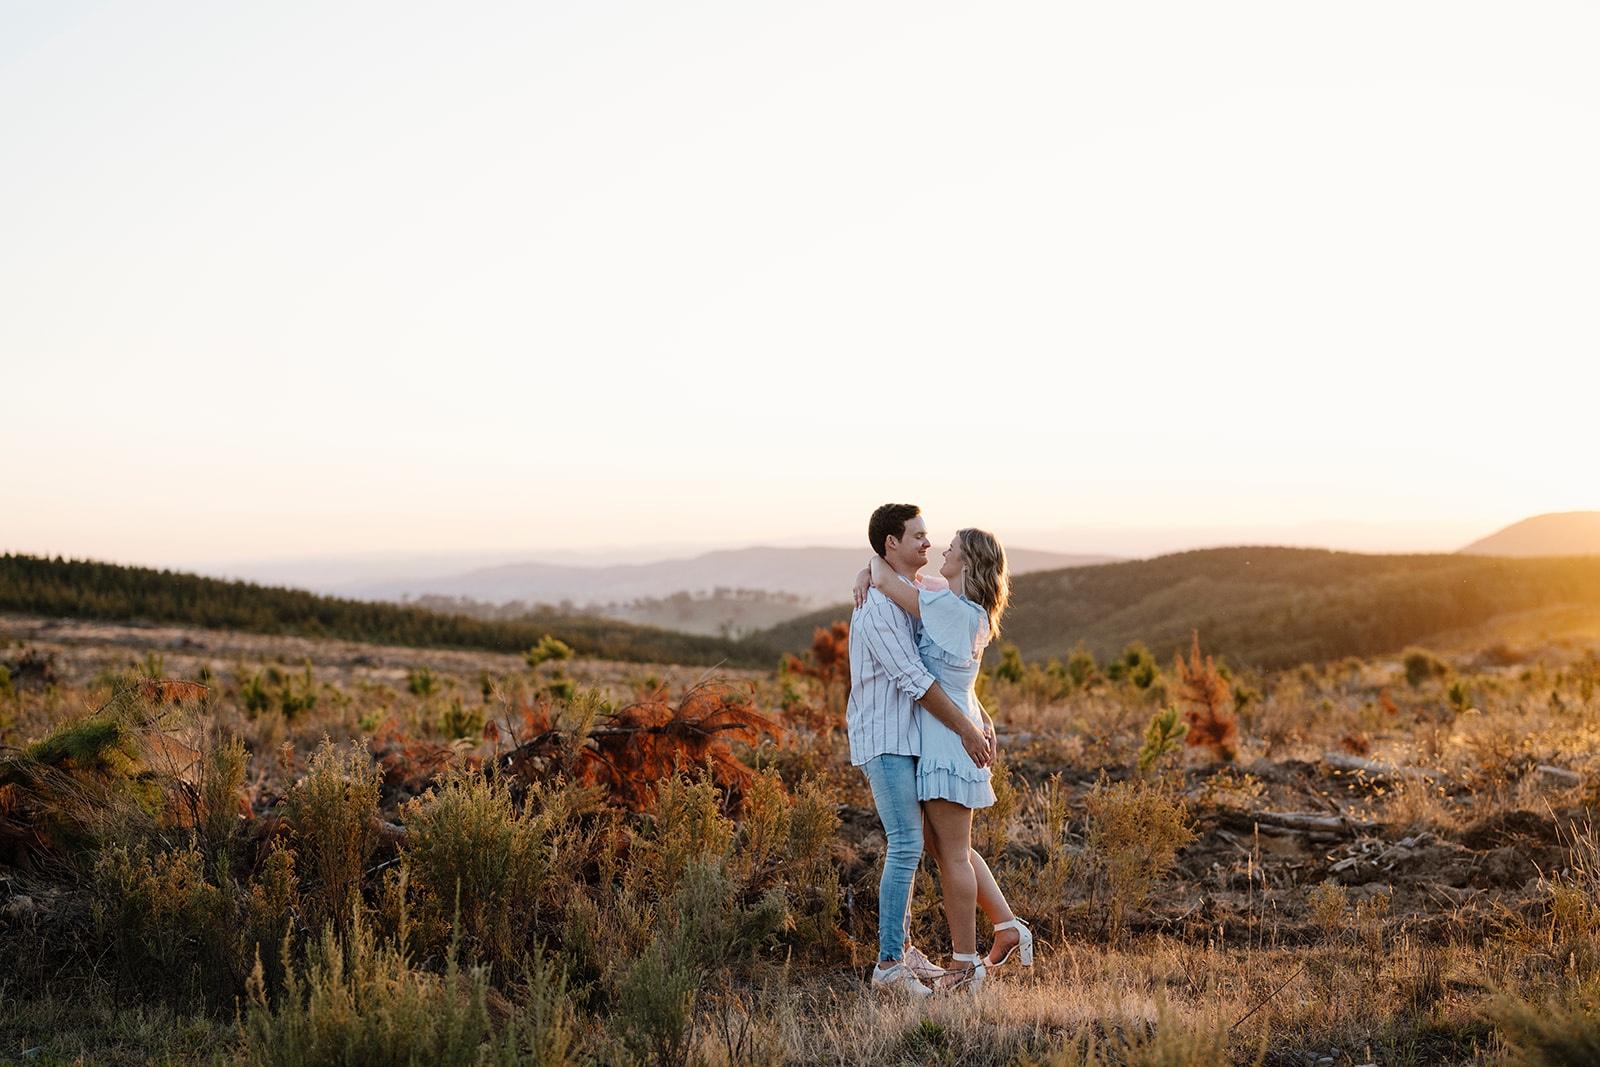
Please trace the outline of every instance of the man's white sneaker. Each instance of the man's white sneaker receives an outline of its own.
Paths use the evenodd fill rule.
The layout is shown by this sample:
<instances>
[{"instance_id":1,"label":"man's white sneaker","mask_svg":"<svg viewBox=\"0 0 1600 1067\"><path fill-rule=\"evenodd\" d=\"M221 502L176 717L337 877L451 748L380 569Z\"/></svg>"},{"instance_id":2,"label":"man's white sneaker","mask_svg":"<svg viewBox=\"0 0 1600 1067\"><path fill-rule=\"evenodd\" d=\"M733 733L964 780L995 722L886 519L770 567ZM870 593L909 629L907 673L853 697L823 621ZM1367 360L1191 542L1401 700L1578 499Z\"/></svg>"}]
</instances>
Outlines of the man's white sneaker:
<instances>
[{"instance_id":1,"label":"man's white sneaker","mask_svg":"<svg viewBox=\"0 0 1600 1067\"><path fill-rule=\"evenodd\" d=\"M901 961L886 961L890 964L886 968L883 961L879 961L872 972L871 987L876 990L899 993L920 999L931 995L932 990L926 985Z\"/></svg>"},{"instance_id":2,"label":"man's white sneaker","mask_svg":"<svg viewBox=\"0 0 1600 1067\"><path fill-rule=\"evenodd\" d=\"M917 977L924 980L941 978L948 970L932 962L917 947L907 945L902 962Z\"/></svg>"}]
</instances>

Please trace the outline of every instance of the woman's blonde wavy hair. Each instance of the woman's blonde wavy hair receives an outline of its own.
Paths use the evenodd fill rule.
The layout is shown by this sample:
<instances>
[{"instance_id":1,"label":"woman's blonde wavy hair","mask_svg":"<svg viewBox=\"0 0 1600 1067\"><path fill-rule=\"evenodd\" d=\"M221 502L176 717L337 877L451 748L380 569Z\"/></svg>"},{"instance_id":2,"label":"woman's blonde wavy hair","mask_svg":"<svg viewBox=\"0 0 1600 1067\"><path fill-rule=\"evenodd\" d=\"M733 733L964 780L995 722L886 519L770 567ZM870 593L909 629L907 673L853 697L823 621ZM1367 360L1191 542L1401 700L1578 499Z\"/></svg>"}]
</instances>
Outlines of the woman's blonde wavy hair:
<instances>
[{"instance_id":1,"label":"woman's blonde wavy hair","mask_svg":"<svg viewBox=\"0 0 1600 1067\"><path fill-rule=\"evenodd\" d=\"M989 532L974 528L966 528L957 531L965 563L965 596L983 608L987 612L991 641L1001 633L1000 621L1009 600L1009 578L1005 551L997 538Z\"/></svg>"}]
</instances>

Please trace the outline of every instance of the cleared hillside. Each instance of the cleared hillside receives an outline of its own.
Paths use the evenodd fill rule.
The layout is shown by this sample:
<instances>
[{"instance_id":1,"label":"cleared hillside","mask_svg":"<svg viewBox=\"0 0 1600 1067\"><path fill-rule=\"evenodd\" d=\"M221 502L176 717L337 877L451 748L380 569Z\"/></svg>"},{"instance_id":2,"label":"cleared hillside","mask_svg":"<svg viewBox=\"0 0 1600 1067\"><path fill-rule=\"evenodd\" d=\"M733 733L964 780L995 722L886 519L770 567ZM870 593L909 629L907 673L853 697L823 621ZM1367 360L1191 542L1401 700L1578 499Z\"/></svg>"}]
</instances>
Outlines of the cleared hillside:
<instances>
[{"instance_id":1,"label":"cleared hillside","mask_svg":"<svg viewBox=\"0 0 1600 1067\"><path fill-rule=\"evenodd\" d=\"M177 572L94 562L0 554L0 610L94 619L170 622L260 633L339 638L383 644L512 652L526 650L548 632L571 645L579 654L619 660L665 663L771 666L771 654L759 646L606 620L547 613L510 620L483 620L401 606L327 597L307 592L203 577Z\"/></svg>"},{"instance_id":2,"label":"cleared hillside","mask_svg":"<svg viewBox=\"0 0 1600 1067\"><path fill-rule=\"evenodd\" d=\"M1586 609L1600 607L1600 559L1520 559L1449 555L1371 555L1304 549L1252 547L1192 551L1157 558L1023 575L1016 579L1004 638L1017 644L1028 659L1061 657L1079 641L1103 659L1140 640L1163 658L1187 643L1191 629L1199 629L1207 647L1235 662L1265 667L1390 652L1442 633L1480 627L1498 617L1565 606ZM785 649L805 648L815 627L850 614L843 604L755 635L758 641Z\"/></svg>"}]
</instances>

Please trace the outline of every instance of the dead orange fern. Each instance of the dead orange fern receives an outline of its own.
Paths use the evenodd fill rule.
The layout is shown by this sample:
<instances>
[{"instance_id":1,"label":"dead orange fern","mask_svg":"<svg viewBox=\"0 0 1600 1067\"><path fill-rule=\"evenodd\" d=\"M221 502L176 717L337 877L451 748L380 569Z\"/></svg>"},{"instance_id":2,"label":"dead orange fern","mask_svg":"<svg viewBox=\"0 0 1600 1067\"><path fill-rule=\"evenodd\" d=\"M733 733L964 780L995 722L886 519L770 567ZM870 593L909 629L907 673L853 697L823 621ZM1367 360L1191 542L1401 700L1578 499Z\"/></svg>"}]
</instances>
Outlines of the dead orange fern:
<instances>
[{"instance_id":1,"label":"dead orange fern","mask_svg":"<svg viewBox=\"0 0 1600 1067\"><path fill-rule=\"evenodd\" d=\"M523 708L521 744L500 759L502 770L525 781L560 775L580 786L601 786L613 801L632 810L641 810L653 804L661 780L681 770L703 766L735 804L751 781L754 772L735 755L731 742L757 743L764 737L779 738L783 728L756 709L748 691L724 682L704 682L689 689L674 706L663 692L603 715L579 736L563 728L550 709Z\"/></svg>"}]
</instances>

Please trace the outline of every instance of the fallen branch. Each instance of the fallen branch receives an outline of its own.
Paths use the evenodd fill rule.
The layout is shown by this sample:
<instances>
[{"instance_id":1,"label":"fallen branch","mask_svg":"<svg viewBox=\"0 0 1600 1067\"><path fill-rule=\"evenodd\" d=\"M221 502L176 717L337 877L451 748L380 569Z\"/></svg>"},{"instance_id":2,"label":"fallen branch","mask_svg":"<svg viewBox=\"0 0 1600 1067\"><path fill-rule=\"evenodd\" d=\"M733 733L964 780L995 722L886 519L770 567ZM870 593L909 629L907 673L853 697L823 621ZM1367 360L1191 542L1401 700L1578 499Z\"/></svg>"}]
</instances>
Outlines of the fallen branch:
<instances>
[{"instance_id":1,"label":"fallen branch","mask_svg":"<svg viewBox=\"0 0 1600 1067\"><path fill-rule=\"evenodd\" d=\"M1370 821L1351 818L1347 816L1308 812L1258 812L1247 814L1246 818L1258 823L1304 832L1327 832L1336 833L1376 829L1380 824Z\"/></svg>"},{"instance_id":2,"label":"fallen branch","mask_svg":"<svg viewBox=\"0 0 1600 1067\"><path fill-rule=\"evenodd\" d=\"M1534 770L1551 784L1563 788L1577 787L1582 781L1582 775L1570 770L1549 765L1537 765Z\"/></svg>"},{"instance_id":3,"label":"fallen branch","mask_svg":"<svg viewBox=\"0 0 1600 1067\"><path fill-rule=\"evenodd\" d=\"M1391 778L1420 778L1430 780L1439 778L1439 772L1417 767L1404 767L1387 764L1361 757L1335 752L1325 752L1320 759L1326 766L1346 772L1358 772L1372 777Z\"/></svg>"}]
</instances>

